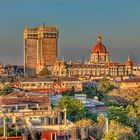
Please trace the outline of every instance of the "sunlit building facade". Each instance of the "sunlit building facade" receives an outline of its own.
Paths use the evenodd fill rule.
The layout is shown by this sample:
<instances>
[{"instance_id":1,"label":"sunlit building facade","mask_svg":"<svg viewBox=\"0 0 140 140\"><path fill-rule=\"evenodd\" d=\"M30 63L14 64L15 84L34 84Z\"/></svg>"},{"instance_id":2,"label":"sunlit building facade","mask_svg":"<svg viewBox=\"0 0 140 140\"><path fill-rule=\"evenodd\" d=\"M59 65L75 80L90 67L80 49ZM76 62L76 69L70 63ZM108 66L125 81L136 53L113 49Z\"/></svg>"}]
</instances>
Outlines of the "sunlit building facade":
<instances>
[{"instance_id":1,"label":"sunlit building facade","mask_svg":"<svg viewBox=\"0 0 140 140\"><path fill-rule=\"evenodd\" d=\"M52 65L56 62L58 55L58 46L57 48L58 40L58 31L56 27L51 27L45 26L43 23L43 25L39 27L25 28L24 33L24 68L25 75L31 76L35 76L38 72L43 67L47 65Z\"/></svg>"},{"instance_id":2,"label":"sunlit building facade","mask_svg":"<svg viewBox=\"0 0 140 140\"><path fill-rule=\"evenodd\" d=\"M65 76L72 77L85 77L89 78L96 77L102 77L104 76L115 77L113 78L118 77L128 76L132 74L133 64L132 60L128 57L128 58L125 64L123 64L115 62L109 60L109 52L106 47L102 44L102 41L101 36L98 36L98 41L97 43L92 49L89 60L85 63L66 63L64 60L55 62L54 66L48 67L46 68L49 70L50 70L52 75L60 77L67 77Z\"/></svg>"}]
</instances>

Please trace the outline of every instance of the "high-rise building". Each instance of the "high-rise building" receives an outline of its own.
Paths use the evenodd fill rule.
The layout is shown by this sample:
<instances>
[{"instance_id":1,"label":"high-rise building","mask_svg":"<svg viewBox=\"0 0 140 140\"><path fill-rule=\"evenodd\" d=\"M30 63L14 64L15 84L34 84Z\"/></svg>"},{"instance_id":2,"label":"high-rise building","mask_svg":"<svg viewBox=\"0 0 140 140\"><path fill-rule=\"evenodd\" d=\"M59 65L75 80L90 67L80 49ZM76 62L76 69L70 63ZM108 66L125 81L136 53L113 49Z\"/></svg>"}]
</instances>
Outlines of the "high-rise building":
<instances>
[{"instance_id":1,"label":"high-rise building","mask_svg":"<svg viewBox=\"0 0 140 140\"><path fill-rule=\"evenodd\" d=\"M25 28L24 33L24 71L25 75L31 76L35 76L37 73L37 67L40 67L46 65L52 65L56 62L58 55L58 29L55 27L51 27L45 26L43 23L43 25L39 27Z\"/></svg>"}]
</instances>

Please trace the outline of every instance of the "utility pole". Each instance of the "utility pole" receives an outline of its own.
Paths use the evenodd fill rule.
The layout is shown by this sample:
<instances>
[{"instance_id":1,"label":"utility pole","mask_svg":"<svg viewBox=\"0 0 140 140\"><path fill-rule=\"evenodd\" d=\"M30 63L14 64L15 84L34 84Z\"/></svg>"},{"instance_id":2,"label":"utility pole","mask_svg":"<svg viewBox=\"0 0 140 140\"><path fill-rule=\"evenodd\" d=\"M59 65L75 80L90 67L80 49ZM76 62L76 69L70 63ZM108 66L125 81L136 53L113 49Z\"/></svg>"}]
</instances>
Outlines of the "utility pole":
<instances>
[{"instance_id":1,"label":"utility pole","mask_svg":"<svg viewBox=\"0 0 140 140\"><path fill-rule=\"evenodd\" d=\"M109 130L108 123L108 118L106 116L106 133L107 135Z\"/></svg>"},{"instance_id":2,"label":"utility pole","mask_svg":"<svg viewBox=\"0 0 140 140\"><path fill-rule=\"evenodd\" d=\"M66 127L67 124L67 111L65 107L64 112L64 123Z\"/></svg>"},{"instance_id":3,"label":"utility pole","mask_svg":"<svg viewBox=\"0 0 140 140\"><path fill-rule=\"evenodd\" d=\"M3 134L4 138L7 137L7 129L6 125L7 127L5 117L5 115L3 119L3 123L4 131L3 129L4 133Z\"/></svg>"}]
</instances>

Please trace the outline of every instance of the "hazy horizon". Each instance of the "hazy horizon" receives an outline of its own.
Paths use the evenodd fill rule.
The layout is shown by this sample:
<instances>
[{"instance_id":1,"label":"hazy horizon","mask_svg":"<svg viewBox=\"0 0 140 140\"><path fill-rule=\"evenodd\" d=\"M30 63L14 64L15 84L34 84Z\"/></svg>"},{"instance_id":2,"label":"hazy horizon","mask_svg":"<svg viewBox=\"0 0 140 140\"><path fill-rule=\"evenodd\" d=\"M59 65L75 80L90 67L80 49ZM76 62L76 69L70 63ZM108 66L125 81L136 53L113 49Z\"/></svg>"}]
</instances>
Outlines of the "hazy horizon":
<instances>
[{"instance_id":1,"label":"hazy horizon","mask_svg":"<svg viewBox=\"0 0 140 140\"><path fill-rule=\"evenodd\" d=\"M44 23L49 26L56 26L59 30L59 59L65 58L65 60L82 60L83 58L86 60L90 57L90 53L93 47L97 42L97 37L99 33L102 37L102 42L106 47L109 51L110 55L110 59L117 62L125 62L129 53L134 63L140 64L140 54L139 56L140 48L140 0L105 0L41 0L0 0L0 17L1 21L0 40L0 62L4 63L19 64L23 64L23 31L26 26L32 27L41 25Z\"/></svg>"}]
</instances>

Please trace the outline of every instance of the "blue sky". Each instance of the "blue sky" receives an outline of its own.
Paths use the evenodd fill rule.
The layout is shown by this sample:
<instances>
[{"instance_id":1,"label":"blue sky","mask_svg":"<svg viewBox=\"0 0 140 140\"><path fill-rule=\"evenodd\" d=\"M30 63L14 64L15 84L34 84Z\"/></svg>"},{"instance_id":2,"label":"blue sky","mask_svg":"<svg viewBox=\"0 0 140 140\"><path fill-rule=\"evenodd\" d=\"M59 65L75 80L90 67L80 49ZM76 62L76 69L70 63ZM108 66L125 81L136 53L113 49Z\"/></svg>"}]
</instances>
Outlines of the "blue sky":
<instances>
[{"instance_id":1,"label":"blue sky","mask_svg":"<svg viewBox=\"0 0 140 140\"><path fill-rule=\"evenodd\" d=\"M97 37L99 33L102 37L103 43L109 50L110 54L110 59L116 61L121 62L125 62L129 53L135 63L140 63L140 54L139 56L140 48L140 0L0 0L0 61L4 63L23 64L23 31L26 26L38 26L44 23L55 26L59 29L59 57L61 60L63 56L67 60L81 60L84 58L85 60L89 58L92 47L97 43Z\"/></svg>"}]
</instances>

